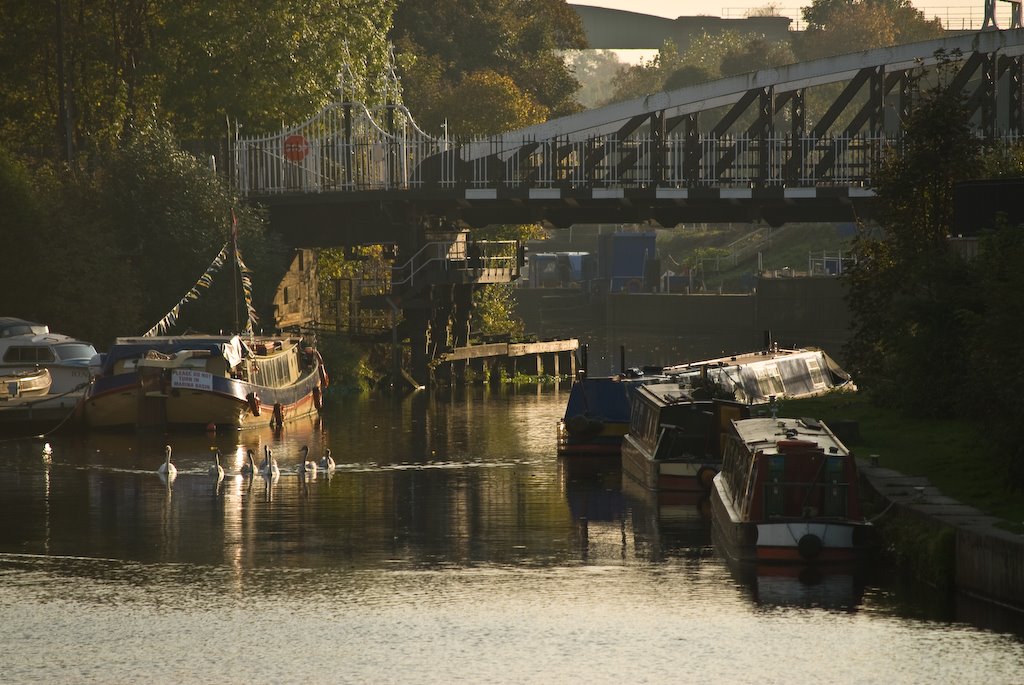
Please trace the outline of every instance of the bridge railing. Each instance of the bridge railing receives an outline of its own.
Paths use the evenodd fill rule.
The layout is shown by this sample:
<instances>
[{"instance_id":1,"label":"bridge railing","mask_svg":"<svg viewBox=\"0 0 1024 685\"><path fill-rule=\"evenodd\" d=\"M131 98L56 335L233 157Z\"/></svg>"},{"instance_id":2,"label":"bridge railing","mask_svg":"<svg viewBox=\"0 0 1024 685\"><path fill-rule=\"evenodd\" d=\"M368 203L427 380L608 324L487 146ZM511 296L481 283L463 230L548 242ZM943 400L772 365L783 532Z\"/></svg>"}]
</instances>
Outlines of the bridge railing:
<instances>
[{"instance_id":1,"label":"bridge railing","mask_svg":"<svg viewBox=\"0 0 1024 685\"><path fill-rule=\"evenodd\" d=\"M345 135L328 126L318 131L286 132L272 137L237 139L234 157L238 187L245 194L309 193L422 188L472 188L699 187L703 186L750 187L838 185L870 185L872 165L885 149L899 143L894 137L861 135L794 138L788 135L759 138L743 134L719 136L701 135L692 141L679 134L661 140L642 134L621 139L612 134L578 141L525 139L512 149L494 147L494 153L464 160L464 146L450 146L405 129L393 134L367 127L358 135Z\"/></svg>"},{"instance_id":2,"label":"bridge railing","mask_svg":"<svg viewBox=\"0 0 1024 685\"><path fill-rule=\"evenodd\" d=\"M500 241L478 241L452 240L430 242L424 245L403 264L392 268L391 281L393 287L404 286L413 287L419 282L428 278L433 269L449 270L454 269L475 269L479 275L495 274L498 270L507 270L514 274L518 274L519 266L519 242L514 240Z\"/></svg>"}]
</instances>

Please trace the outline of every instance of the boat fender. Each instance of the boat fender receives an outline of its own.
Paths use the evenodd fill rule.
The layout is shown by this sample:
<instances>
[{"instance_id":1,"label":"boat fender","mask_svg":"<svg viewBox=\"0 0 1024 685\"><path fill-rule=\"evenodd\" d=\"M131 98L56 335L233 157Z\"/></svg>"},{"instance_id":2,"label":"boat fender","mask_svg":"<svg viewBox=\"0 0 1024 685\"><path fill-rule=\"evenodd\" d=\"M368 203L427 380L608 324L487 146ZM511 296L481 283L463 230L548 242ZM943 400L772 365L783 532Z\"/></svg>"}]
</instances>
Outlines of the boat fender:
<instances>
[{"instance_id":1,"label":"boat fender","mask_svg":"<svg viewBox=\"0 0 1024 685\"><path fill-rule=\"evenodd\" d=\"M248 401L250 411L253 416L259 416L261 413L261 406L260 399L257 393L251 392L246 397L247 403Z\"/></svg>"},{"instance_id":2,"label":"boat fender","mask_svg":"<svg viewBox=\"0 0 1024 685\"><path fill-rule=\"evenodd\" d=\"M318 385L313 388L312 392L313 402L315 407L317 411L321 411L323 403L322 400L322 392L321 387Z\"/></svg>"},{"instance_id":3,"label":"boat fender","mask_svg":"<svg viewBox=\"0 0 1024 685\"><path fill-rule=\"evenodd\" d=\"M697 472L696 477L699 487L705 492L710 492L714 478L718 470L711 466L701 466Z\"/></svg>"},{"instance_id":4,"label":"boat fender","mask_svg":"<svg viewBox=\"0 0 1024 685\"><path fill-rule=\"evenodd\" d=\"M809 561L817 558L822 550L823 546L822 540L816 535L808 533L801 537L798 543L798 550L801 558Z\"/></svg>"},{"instance_id":5,"label":"boat fender","mask_svg":"<svg viewBox=\"0 0 1024 685\"><path fill-rule=\"evenodd\" d=\"M604 425L600 420L590 418L582 414L578 414L566 419L564 423L567 431L571 436L581 439L590 439L595 437L602 432Z\"/></svg>"},{"instance_id":6,"label":"boat fender","mask_svg":"<svg viewBox=\"0 0 1024 685\"><path fill-rule=\"evenodd\" d=\"M271 424L279 428L283 425L283 406L279 403L275 403L273 409L273 415L272 419Z\"/></svg>"}]
</instances>

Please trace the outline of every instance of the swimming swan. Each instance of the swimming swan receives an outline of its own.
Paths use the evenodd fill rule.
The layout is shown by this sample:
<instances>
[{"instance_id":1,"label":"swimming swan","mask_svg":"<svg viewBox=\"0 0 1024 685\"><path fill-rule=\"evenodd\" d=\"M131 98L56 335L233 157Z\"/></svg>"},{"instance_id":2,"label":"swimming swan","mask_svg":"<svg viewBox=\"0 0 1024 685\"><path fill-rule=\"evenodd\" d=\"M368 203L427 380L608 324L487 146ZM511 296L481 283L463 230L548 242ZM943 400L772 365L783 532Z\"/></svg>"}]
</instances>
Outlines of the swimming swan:
<instances>
[{"instance_id":1,"label":"swimming swan","mask_svg":"<svg viewBox=\"0 0 1024 685\"><path fill-rule=\"evenodd\" d=\"M170 445L165 445L165 462L157 469L157 473L164 476L169 480L175 478L177 474L177 469L170 461L172 449Z\"/></svg>"},{"instance_id":2,"label":"swimming swan","mask_svg":"<svg viewBox=\"0 0 1024 685\"><path fill-rule=\"evenodd\" d=\"M336 467L335 461L332 457L330 448L326 448L323 456L320 461L319 467L327 471L333 471Z\"/></svg>"},{"instance_id":3,"label":"swimming swan","mask_svg":"<svg viewBox=\"0 0 1024 685\"><path fill-rule=\"evenodd\" d=\"M314 461L308 460L308 446L303 445L301 449L302 455L297 471L300 476L305 476L307 475L315 477L317 472L317 465Z\"/></svg>"},{"instance_id":4,"label":"swimming swan","mask_svg":"<svg viewBox=\"0 0 1024 685\"><path fill-rule=\"evenodd\" d=\"M220 463L220 458L221 454L218 448L214 455L214 464L208 471L209 475L213 477L218 481L222 480L224 476L224 471Z\"/></svg>"},{"instance_id":5,"label":"swimming swan","mask_svg":"<svg viewBox=\"0 0 1024 685\"><path fill-rule=\"evenodd\" d=\"M242 466L240 471L243 476L254 477L258 471L254 457L254 453L252 449L247 449L247 461Z\"/></svg>"},{"instance_id":6,"label":"swimming swan","mask_svg":"<svg viewBox=\"0 0 1024 685\"><path fill-rule=\"evenodd\" d=\"M269 447L265 445L265 457L261 465L260 470L261 475L267 479L275 479L279 477L280 473L276 460L273 456Z\"/></svg>"}]
</instances>

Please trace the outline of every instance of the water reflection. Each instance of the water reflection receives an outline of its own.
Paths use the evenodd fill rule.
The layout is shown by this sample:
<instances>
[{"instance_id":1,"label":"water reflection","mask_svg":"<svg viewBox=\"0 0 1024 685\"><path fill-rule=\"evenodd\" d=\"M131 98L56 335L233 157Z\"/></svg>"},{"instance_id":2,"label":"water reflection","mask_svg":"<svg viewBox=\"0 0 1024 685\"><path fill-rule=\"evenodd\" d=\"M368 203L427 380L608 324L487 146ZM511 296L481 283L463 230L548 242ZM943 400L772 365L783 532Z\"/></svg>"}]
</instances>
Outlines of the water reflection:
<instances>
[{"instance_id":1,"label":"water reflection","mask_svg":"<svg viewBox=\"0 0 1024 685\"><path fill-rule=\"evenodd\" d=\"M462 680L551 682L557 676L585 676L590 682L677 678L680 643L698 653L739 653L754 640L769 640L779 652L829 650L822 643L838 615L857 613L842 629L855 640L896 640L914 657L924 651L895 633L920 634L919 620L897 604L903 595L854 578L735 574L714 554L705 500L655 496L623 477L618 459L560 459L554 454L555 423L563 411L568 388L459 388L449 394L343 398L322 419L244 433L98 434L51 437L51 459L40 459L41 441L0 443L0 467L11 476L0 482L0 514L19 525L0 527L0 571L22 583L21 595L9 583L1 600L27 603L25 626L43 616L53 587L64 580L88 579L75 589L80 632L111 627L95 614L117 601L141 612L170 583L187 593L173 602L184 625L175 647L184 654L198 647L187 636L245 632L250 623L267 622L267 605L279 604L281 624L350 636L337 651L327 650L334 668L343 651L358 682L378 681L382 666L365 658L378 644L411 655L419 643L408 635L430 634L439 652L449 657L470 650ZM580 654L563 672L487 671L486 664L510 663L541 648L555 655ZM279 459L279 474L242 474L250 451ZM313 461L330 451L337 468L299 477L304 445ZM173 445L177 479L163 482L156 474L166 444ZM243 618L207 627L211 606L224 606ZM977 638L957 637L951 653L992 649ZM210 476L211 453L219 448L225 475L219 482ZM405 675L430 659L404 658ZM799 621L787 622L778 608L803 611ZM301 670L280 679L324 680ZM461 674L447 672L422 682L448 682ZM164 604L158 604L149 619L167 620ZM240 671L220 672L210 679L236 680ZM887 682L881 667L863 681ZM925 600L912 596L906 603L920 613ZM116 671L125 682L149 675ZM45 561L28 564L26 555L45 555ZM263 602L258 608L248 600L257 590Z\"/></svg>"}]
</instances>

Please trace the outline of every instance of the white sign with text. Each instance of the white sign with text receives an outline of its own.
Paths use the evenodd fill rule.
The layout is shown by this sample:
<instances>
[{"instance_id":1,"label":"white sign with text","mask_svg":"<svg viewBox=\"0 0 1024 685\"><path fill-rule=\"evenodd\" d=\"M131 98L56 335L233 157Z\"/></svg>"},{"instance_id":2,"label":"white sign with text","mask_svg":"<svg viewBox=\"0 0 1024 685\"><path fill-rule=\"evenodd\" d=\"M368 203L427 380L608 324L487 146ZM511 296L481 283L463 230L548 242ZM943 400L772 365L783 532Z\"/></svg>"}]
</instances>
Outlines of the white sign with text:
<instances>
[{"instance_id":1,"label":"white sign with text","mask_svg":"<svg viewBox=\"0 0 1024 685\"><path fill-rule=\"evenodd\" d=\"M177 369L172 372L171 384L173 388L181 388L203 390L212 390L212 381L213 375L207 372L189 369Z\"/></svg>"}]
</instances>

